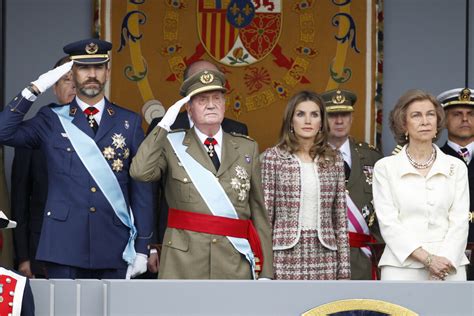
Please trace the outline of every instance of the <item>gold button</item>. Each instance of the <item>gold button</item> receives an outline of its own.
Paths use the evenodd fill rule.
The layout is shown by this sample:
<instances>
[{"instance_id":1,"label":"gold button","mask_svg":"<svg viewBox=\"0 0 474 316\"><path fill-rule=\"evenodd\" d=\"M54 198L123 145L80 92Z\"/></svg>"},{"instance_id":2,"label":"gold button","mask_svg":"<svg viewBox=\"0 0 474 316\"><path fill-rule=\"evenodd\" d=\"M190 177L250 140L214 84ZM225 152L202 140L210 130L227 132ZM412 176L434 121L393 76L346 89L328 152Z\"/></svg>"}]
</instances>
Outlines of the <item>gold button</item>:
<instances>
[{"instance_id":1,"label":"gold button","mask_svg":"<svg viewBox=\"0 0 474 316\"><path fill-rule=\"evenodd\" d=\"M185 178L182 180L186 183L188 180L189 179Z\"/></svg>"},{"instance_id":2,"label":"gold button","mask_svg":"<svg viewBox=\"0 0 474 316\"><path fill-rule=\"evenodd\" d=\"M217 241L218 240L214 238L213 240L212 238L212 243L214 243L214 245Z\"/></svg>"},{"instance_id":3,"label":"gold button","mask_svg":"<svg viewBox=\"0 0 474 316\"><path fill-rule=\"evenodd\" d=\"M71 148L69 147L66 149L69 153L71 150Z\"/></svg>"},{"instance_id":4,"label":"gold button","mask_svg":"<svg viewBox=\"0 0 474 316\"><path fill-rule=\"evenodd\" d=\"M95 187L91 187L90 191L91 189L91 192L95 193L97 190Z\"/></svg>"},{"instance_id":5,"label":"gold button","mask_svg":"<svg viewBox=\"0 0 474 316\"><path fill-rule=\"evenodd\" d=\"M90 207L89 211L90 209L90 212L95 212L96 210L96 208L94 207Z\"/></svg>"},{"instance_id":6,"label":"gold button","mask_svg":"<svg viewBox=\"0 0 474 316\"><path fill-rule=\"evenodd\" d=\"M50 216L51 214L51 212L49 210L47 213L47 216Z\"/></svg>"},{"instance_id":7,"label":"gold button","mask_svg":"<svg viewBox=\"0 0 474 316\"><path fill-rule=\"evenodd\" d=\"M171 245L172 243L172 241L168 241L168 245Z\"/></svg>"}]
</instances>

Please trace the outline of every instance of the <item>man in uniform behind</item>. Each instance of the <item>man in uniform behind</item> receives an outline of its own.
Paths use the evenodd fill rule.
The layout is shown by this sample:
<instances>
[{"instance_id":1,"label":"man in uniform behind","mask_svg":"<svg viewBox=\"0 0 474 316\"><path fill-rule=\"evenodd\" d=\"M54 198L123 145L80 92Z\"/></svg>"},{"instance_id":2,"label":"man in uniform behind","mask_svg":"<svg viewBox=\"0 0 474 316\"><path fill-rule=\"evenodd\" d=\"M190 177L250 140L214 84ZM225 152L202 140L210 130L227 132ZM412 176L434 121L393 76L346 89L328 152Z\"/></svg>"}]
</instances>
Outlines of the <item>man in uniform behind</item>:
<instances>
[{"instance_id":1,"label":"man in uniform behind","mask_svg":"<svg viewBox=\"0 0 474 316\"><path fill-rule=\"evenodd\" d=\"M169 206L168 223L164 236L159 278L172 279L235 279L272 278L272 252L271 231L263 200L257 144L246 136L224 133L221 126L225 110L225 79L223 74L215 69L214 65L207 62L199 66L182 84L180 91L183 98L170 107L158 125L144 141L133 160L131 167L131 176L142 181L156 181L165 176L165 195ZM194 123L194 127L184 131L170 131L183 104Z\"/></svg>"},{"instance_id":2,"label":"man in uniform behind","mask_svg":"<svg viewBox=\"0 0 474 316\"><path fill-rule=\"evenodd\" d=\"M357 99L356 95L349 90L330 90L322 94L328 115L329 131L328 141L332 147L340 151L344 160L348 214L349 241L351 248L351 280L365 280L376 279L376 267L372 266L371 258L372 254L370 248L366 246L367 242L382 241L377 223L373 206L372 187L372 176L374 164L383 156L373 147L363 142L357 142L349 137L353 119L354 105Z\"/></svg>"},{"instance_id":3,"label":"man in uniform behind","mask_svg":"<svg viewBox=\"0 0 474 316\"><path fill-rule=\"evenodd\" d=\"M474 163L472 157L474 150L474 90L467 88L458 88L443 92L437 97L444 109L446 114L446 125L448 133L448 140L441 149L445 153L460 159L468 166L468 175L470 196L469 227L468 242L474 242ZM467 276L467 280L474 280L474 254L471 254L471 263L468 267Z\"/></svg>"}]
</instances>

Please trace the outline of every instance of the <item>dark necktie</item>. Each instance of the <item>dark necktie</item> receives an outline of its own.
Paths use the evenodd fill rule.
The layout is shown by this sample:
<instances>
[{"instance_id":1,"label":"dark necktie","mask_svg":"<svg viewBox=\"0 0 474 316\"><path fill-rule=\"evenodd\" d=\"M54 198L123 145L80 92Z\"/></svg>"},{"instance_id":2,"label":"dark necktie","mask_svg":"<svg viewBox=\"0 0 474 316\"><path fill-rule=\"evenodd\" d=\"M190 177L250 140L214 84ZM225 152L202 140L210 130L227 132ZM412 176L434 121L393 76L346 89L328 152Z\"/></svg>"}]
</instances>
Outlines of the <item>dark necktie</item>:
<instances>
[{"instance_id":1,"label":"dark necktie","mask_svg":"<svg viewBox=\"0 0 474 316\"><path fill-rule=\"evenodd\" d=\"M344 169L345 175L345 179L347 182L350 176L351 170L351 169L347 162L344 159Z\"/></svg>"},{"instance_id":2,"label":"dark necktie","mask_svg":"<svg viewBox=\"0 0 474 316\"><path fill-rule=\"evenodd\" d=\"M467 164L469 160L469 156L470 154L468 149L464 147L462 149L461 147L459 151L458 152L458 153L463 159L466 163Z\"/></svg>"},{"instance_id":3,"label":"dark necktie","mask_svg":"<svg viewBox=\"0 0 474 316\"><path fill-rule=\"evenodd\" d=\"M93 107L89 107L84 110L84 112L87 117L89 126L91 127L94 132L94 134L96 133L98 128L98 124L96 120L94 119L94 115L98 113L99 111L97 108Z\"/></svg>"},{"instance_id":4,"label":"dark necktie","mask_svg":"<svg viewBox=\"0 0 474 316\"><path fill-rule=\"evenodd\" d=\"M215 151L215 145L217 145L217 141L213 138L207 138L204 143L204 144L207 148L207 151L211 159L216 170L217 171L218 171L220 166L220 162L216 152Z\"/></svg>"}]
</instances>

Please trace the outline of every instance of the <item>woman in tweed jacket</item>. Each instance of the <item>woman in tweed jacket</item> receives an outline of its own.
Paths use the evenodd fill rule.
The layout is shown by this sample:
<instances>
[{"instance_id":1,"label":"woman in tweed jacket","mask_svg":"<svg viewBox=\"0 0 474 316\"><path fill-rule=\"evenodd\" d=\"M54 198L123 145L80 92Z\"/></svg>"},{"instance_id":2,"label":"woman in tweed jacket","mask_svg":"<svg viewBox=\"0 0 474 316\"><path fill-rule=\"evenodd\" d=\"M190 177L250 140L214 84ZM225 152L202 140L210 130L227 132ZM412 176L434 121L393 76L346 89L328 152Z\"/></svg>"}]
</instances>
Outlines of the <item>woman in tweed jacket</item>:
<instances>
[{"instance_id":1,"label":"woman in tweed jacket","mask_svg":"<svg viewBox=\"0 0 474 316\"><path fill-rule=\"evenodd\" d=\"M327 143L328 124L323 101L315 92L301 91L290 99L285 111L278 145L268 149L263 153L262 175L265 203L273 229L274 271L276 279L316 280L350 279L350 261L347 226L346 204L343 159Z\"/></svg>"}]
</instances>

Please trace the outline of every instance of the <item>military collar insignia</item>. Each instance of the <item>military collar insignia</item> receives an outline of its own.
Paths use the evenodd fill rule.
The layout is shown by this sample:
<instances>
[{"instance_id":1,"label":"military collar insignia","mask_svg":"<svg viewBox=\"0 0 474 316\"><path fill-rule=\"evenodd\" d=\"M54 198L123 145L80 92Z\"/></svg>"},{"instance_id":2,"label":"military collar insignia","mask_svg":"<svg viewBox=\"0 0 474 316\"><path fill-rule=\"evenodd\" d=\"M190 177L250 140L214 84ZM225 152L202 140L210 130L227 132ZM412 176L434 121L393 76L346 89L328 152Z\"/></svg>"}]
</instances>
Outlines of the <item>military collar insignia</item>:
<instances>
[{"instance_id":1,"label":"military collar insignia","mask_svg":"<svg viewBox=\"0 0 474 316\"><path fill-rule=\"evenodd\" d=\"M116 113L115 112L110 106L108 109L107 107L107 111L110 116L112 116Z\"/></svg>"},{"instance_id":2,"label":"military collar insignia","mask_svg":"<svg viewBox=\"0 0 474 316\"><path fill-rule=\"evenodd\" d=\"M209 84L209 83L213 82L214 78L214 76L213 74L208 72L209 71L205 71L200 77L200 79L201 83L205 84Z\"/></svg>"},{"instance_id":3,"label":"military collar insignia","mask_svg":"<svg viewBox=\"0 0 474 316\"><path fill-rule=\"evenodd\" d=\"M97 52L99 48L97 44L92 42L88 44L87 44L85 48L86 53L90 55L97 53Z\"/></svg>"},{"instance_id":4,"label":"military collar insignia","mask_svg":"<svg viewBox=\"0 0 474 316\"><path fill-rule=\"evenodd\" d=\"M77 107L70 107L69 115L71 116L75 116L75 115L77 111Z\"/></svg>"}]
</instances>

